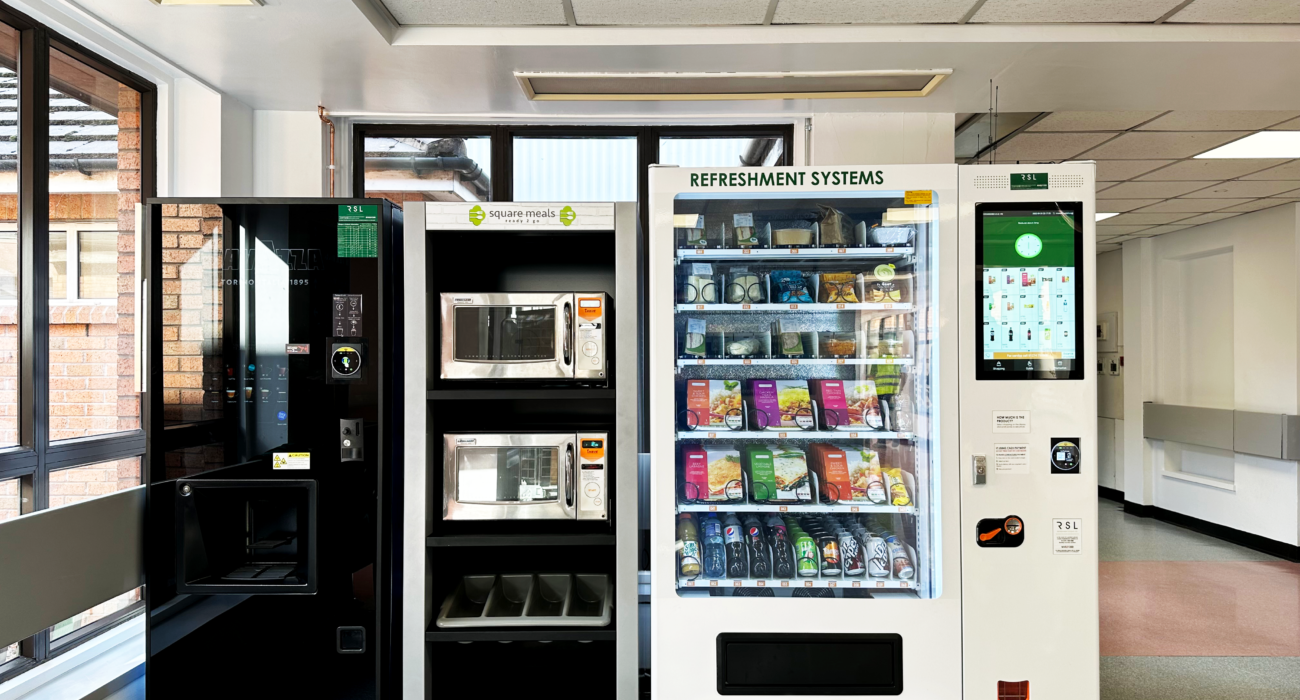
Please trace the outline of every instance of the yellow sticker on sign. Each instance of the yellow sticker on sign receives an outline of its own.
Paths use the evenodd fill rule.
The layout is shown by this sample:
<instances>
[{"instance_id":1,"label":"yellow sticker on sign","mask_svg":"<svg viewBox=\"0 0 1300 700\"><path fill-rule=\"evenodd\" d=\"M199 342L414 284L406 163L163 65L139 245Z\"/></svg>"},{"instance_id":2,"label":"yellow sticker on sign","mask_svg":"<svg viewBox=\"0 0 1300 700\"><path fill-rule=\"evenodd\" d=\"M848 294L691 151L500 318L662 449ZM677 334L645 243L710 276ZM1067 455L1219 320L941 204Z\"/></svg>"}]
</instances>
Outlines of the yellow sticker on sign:
<instances>
[{"instance_id":1,"label":"yellow sticker on sign","mask_svg":"<svg viewBox=\"0 0 1300 700\"><path fill-rule=\"evenodd\" d=\"M923 191L905 191L904 205L928 205L932 204L932 191L925 190Z\"/></svg>"},{"instance_id":2,"label":"yellow sticker on sign","mask_svg":"<svg viewBox=\"0 0 1300 700\"><path fill-rule=\"evenodd\" d=\"M310 469L310 452L275 452L273 455L272 467L276 470L287 469Z\"/></svg>"}]
</instances>

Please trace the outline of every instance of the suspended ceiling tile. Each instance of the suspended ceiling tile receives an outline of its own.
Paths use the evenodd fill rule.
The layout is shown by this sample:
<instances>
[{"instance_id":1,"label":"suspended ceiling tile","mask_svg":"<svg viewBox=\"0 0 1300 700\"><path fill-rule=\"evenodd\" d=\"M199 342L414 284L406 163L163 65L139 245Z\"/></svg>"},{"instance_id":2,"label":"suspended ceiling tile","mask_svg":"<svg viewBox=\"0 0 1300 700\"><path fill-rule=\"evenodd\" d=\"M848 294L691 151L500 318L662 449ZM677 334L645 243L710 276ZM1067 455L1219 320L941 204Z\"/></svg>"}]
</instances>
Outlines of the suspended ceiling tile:
<instances>
[{"instance_id":1,"label":"suspended ceiling tile","mask_svg":"<svg viewBox=\"0 0 1300 700\"><path fill-rule=\"evenodd\" d=\"M1144 182L1134 181L1121 183L1104 190L1106 199L1148 199L1177 197L1203 187L1205 183L1195 182Z\"/></svg>"},{"instance_id":2,"label":"suspended ceiling tile","mask_svg":"<svg viewBox=\"0 0 1300 700\"><path fill-rule=\"evenodd\" d=\"M1096 161L1098 182L1121 181L1131 179L1155 169L1176 162L1171 160L1103 160Z\"/></svg>"},{"instance_id":3,"label":"suspended ceiling tile","mask_svg":"<svg viewBox=\"0 0 1300 700\"><path fill-rule=\"evenodd\" d=\"M1116 225L1160 225L1172 223L1188 217L1188 213L1126 213L1097 223L1098 228L1108 227L1112 221Z\"/></svg>"},{"instance_id":4,"label":"suspended ceiling tile","mask_svg":"<svg viewBox=\"0 0 1300 700\"><path fill-rule=\"evenodd\" d=\"M1245 176L1240 179L1249 180L1300 180L1300 160L1291 160L1282 165Z\"/></svg>"},{"instance_id":5,"label":"suspended ceiling tile","mask_svg":"<svg viewBox=\"0 0 1300 700\"><path fill-rule=\"evenodd\" d=\"M1110 235L1128 235L1149 229L1150 225L1124 225L1120 226L1113 226L1105 227L1104 231ZM1104 230L1099 225L1098 232Z\"/></svg>"},{"instance_id":6,"label":"suspended ceiling tile","mask_svg":"<svg viewBox=\"0 0 1300 700\"><path fill-rule=\"evenodd\" d=\"M1174 232L1189 228L1189 226L1181 224L1174 225L1158 226L1145 230L1136 236L1142 238L1155 236Z\"/></svg>"},{"instance_id":7,"label":"suspended ceiling tile","mask_svg":"<svg viewBox=\"0 0 1300 700\"><path fill-rule=\"evenodd\" d=\"M1095 111L1068 111L1052 113L1029 127L1027 131L1125 131L1163 114L1159 111L1119 111L1115 112Z\"/></svg>"},{"instance_id":8,"label":"suspended ceiling tile","mask_svg":"<svg viewBox=\"0 0 1300 700\"><path fill-rule=\"evenodd\" d=\"M561 0L382 0L399 24L406 25L520 26L525 25L567 25Z\"/></svg>"},{"instance_id":9,"label":"suspended ceiling tile","mask_svg":"<svg viewBox=\"0 0 1300 700\"><path fill-rule=\"evenodd\" d=\"M1122 213L1164 201L1160 199L1098 199L1096 202L1096 211L1103 213Z\"/></svg>"},{"instance_id":10,"label":"suspended ceiling tile","mask_svg":"<svg viewBox=\"0 0 1300 700\"><path fill-rule=\"evenodd\" d=\"M1245 181L1240 180L1221 183L1187 194L1185 198L1235 198L1270 197L1300 188L1300 181Z\"/></svg>"},{"instance_id":11,"label":"suspended ceiling tile","mask_svg":"<svg viewBox=\"0 0 1300 700\"><path fill-rule=\"evenodd\" d=\"M1142 175L1138 180L1151 180L1168 181L1191 180L1218 181L1237 178L1285 163L1286 159L1193 159L1177 162L1167 167Z\"/></svg>"},{"instance_id":12,"label":"suspended ceiling tile","mask_svg":"<svg viewBox=\"0 0 1300 700\"><path fill-rule=\"evenodd\" d=\"M625 0L571 0L577 25L659 25L663 26L680 25L757 25L763 22L769 4L768 0L711 0L705 3L694 0L642 0L638 2Z\"/></svg>"},{"instance_id":13,"label":"suspended ceiling tile","mask_svg":"<svg viewBox=\"0 0 1300 700\"><path fill-rule=\"evenodd\" d=\"M1138 130L1145 131L1215 131L1238 130L1260 130L1299 117L1300 112L1280 111L1175 111L1142 125Z\"/></svg>"},{"instance_id":14,"label":"suspended ceiling tile","mask_svg":"<svg viewBox=\"0 0 1300 700\"><path fill-rule=\"evenodd\" d=\"M1129 132L1121 135L1097 148L1082 155L1083 159L1177 159L1191 157L1247 135L1249 132Z\"/></svg>"},{"instance_id":15,"label":"suspended ceiling tile","mask_svg":"<svg viewBox=\"0 0 1300 700\"><path fill-rule=\"evenodd\" d=\"M1240 215L1240 213L1228 212L1218 212L1216 213L1207 213L1179 221L1179 225L1199 225L1213 222Z\"/></svg>"},{"instance_id":16,"label":"suspended ceiling tile","mask_svg":"<svg viewBox=\"0 0 1300 700\"><path fill-rule=\"evenodd\" d=\"M1141 212L1169 212L1202 213L1219 211L1233 205L1243 204L1251 200L1245 198L1233 199L1191 199L1179 198L1165 200L1155 204L1142 208Z\"/></svg>"},{"instance_id":17,"label":"suspended ceiling tile","mask_svg":"<svg viewBox=\"0 0 1300 700\"><path fill-rule=\"evenodd\" d=\"M1293 204L1300 200L1292 198L1263 198L1246 203L1226 208L1221 211L1228 212L1239 212L1244 213L1258 211L1286 204Z\"/></svg>"},{"instance_id":18,"label":"suspended ceiling tile","mask_svg":"<svg viewBox=\"0 0 1300 700\"><path fill-rule=\"evenodd\" d=\"M890 0L780 0L773 18L773 24L846 24L927 23L957 23L973 5L975 0L913 0L906 2ZM621 3L628 0L610 0ZM764 9L768 3L764 0Z\"/></svg>"},{"instance_id":19,"label":"suspended ceiling tile","mask_svg":"<svg viewBox=\"0 0 1300 700\"><path fill-rule=\"evenodd\" d=\"M1300 23L1300 5L1293 0L1195 0L1191 4L1168 19L1169 22L1240 24L1263 23Z\"/></svg>"},{"instance_id":20,"label":"suspended ceiling tile","mask_svg":"<svg viewBox=\"0 0 1300 700\"><path fill-rule=\"evenodd\" d=\"M1032 0L988 0L970 21L994 23L1098 23L1153 22L1178 5L1181 0L1058 0L1054 1Z\"/></svg>"},{"instance_id":21,"label":"suspended ceiling tile","mask_svg":"<svg viewBox=\"0 0 1300 700\"><path fill-rule=\"evenodd\" d=\"M1113 137L1111 133L1032 133L1026 132L1015 136L1005 143L997 147L996 154L997 160L1001 162L1024 161L1055 161L1072 159L1077 155Z\"/></svg>"},{"instance_id":22,"label":"suspended ceiling tile","mask_svg":"<svg viewBox=\"0 0 1300 700\"><path fill-rule=\"evenodd\" d=\"M1300 130L1300 119L1296 119L1269 128L1271 130Z\"/></svg>"}]
</instances>

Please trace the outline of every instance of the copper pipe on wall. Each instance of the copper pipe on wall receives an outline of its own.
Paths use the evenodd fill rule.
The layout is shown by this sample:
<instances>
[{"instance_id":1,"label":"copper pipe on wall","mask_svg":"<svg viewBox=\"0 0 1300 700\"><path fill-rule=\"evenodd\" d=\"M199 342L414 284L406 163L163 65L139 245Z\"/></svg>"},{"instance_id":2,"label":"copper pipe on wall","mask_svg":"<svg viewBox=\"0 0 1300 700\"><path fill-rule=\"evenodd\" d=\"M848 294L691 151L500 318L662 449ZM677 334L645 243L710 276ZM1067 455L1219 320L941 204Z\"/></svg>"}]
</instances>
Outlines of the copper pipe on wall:
<instances>
[{"instance_id":1,"label":"copper pipe on wall","mask_svg":"<svg viewBox=\"0 0 1300 700\"><path fill-rule=\"evenodd\" d=\"M329 124L329 133L330 151L329 164L330 184L329 195L332 199L335 195L335 126L331 119L326 116L326 112L323 106L318 106L318 113L322 122Z\"/></svg>"}]
</instances>

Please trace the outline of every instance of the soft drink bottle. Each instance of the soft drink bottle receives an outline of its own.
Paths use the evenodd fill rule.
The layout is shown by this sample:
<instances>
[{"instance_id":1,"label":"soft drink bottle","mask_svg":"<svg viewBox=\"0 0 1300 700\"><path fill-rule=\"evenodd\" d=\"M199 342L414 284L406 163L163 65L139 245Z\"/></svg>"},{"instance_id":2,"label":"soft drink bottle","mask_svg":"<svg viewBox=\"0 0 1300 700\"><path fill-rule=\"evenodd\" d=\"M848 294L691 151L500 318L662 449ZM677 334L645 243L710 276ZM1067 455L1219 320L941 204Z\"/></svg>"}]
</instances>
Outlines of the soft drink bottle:
<instances>
[{"instance_id":1,"label":"soft drink bottle","mask_svg":"<svg viewBox=\"0 0 1300 700\"><path fill-rule=\"evenodd\" d=\"M703 532L703 573L706 578L716 579L726 577L726 558L722 523L715 514L709 513L701 525Z\"/></svg>"},{"instance_id":2,"label":"soft drink bottle","mask_svg":"<svg viewBox=\"0 0 1300 700\"><path fill-rule=\"evenodd\" d=\"M774 516L768 521L771 527L773 560L773 573L776 578L788 579L794 577L796 565L790 533L785 523L781 521L779 517Z\"/></svg>"},{"instance_id":3,"label":"soft drink bottle","mask_svg":"<svg viewBox=\"0 0 1300 700\"><path fill-rule=\"evenodd\" d=\"M763 532L762 527L756 516L751 515L744 524L746 535L746 540L749 550L748 554L750 561L751 577L758 579L767 579L772 577L772 562L768 547Z\"/></svg>"},{"instance_id":4,"label":"soft drink bottle","mask_svg":"<svg viewBox=\"0 0 1300 700\"><path fill-rule=\"evenodd\" d=\"M726 556L726 573L729 578L748 578L748 562L745 539L741 523L734 514L729 514L723 524L724 536L724 545Z\"/></svg>"},{"instance_id":5,"label":"soft drink bottle","mask_svg":"<svg viewBox=\"0 0 1300 700\"><path fill-rule=\"evenodd\" d=\"M677 530L677 538L681 545L681 550L679 562L679 572L682 577L692 579L698 576L701 572L700 546L696 524L690 513L684 513L679 515Z\"/></svg>"},{"instance_id":6,"label":"soft drink bottle","mask_svg":"<svg viewBox=\"0 0 1300 700\"><path fill-rule=\"evenodd\" d=\"M839 535L840 553L844 576L861 576L865 571L865 560L862 547L853 534L841 528Z\"/></svg>"}]
</instances>

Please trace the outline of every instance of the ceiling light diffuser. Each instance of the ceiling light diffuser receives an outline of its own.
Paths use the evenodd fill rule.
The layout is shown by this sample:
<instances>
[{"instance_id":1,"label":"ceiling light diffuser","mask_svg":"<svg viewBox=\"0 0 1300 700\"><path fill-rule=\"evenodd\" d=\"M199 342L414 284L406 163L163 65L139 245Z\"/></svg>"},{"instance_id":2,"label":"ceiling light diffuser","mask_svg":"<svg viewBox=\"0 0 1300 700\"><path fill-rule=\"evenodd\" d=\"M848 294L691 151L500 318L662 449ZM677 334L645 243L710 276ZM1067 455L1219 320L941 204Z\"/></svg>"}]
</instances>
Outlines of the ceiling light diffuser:
<instances>
[{"instance_id":1,"label":"ceiling light diffuser","mask_svg":"<svg viewBox=\"0 0 1300 700\"><path fill-rule=\"evenodd\" d=\"M1095 216L1095 221L1098 222L1105 220L1118 215L1118 213L1102 213L1098 212Z\"/></svg>"},{"instance_id":2,"label":"ceiling light diffuser","mask_svg":"<svg viewBox=\"0 0 1300 700\"><path fill-rule=\"evenodd\" d=\"M1194 157L1198 159L1221 158L1300 158L1300 131L1262 131L1210 150Z\"/></svg>"},{"instance_id":3,"label":"ceiling light diffuser","mask_svg":"<svg viewBox=\"0 0 1300 700\"><path fill-rule=\"evenodd\" d=\"M150 0L158 5L183 5L194 6L198 5L219 6L260 6L264 4L261 0Z\"/></svg>"}]
</instances>

